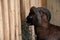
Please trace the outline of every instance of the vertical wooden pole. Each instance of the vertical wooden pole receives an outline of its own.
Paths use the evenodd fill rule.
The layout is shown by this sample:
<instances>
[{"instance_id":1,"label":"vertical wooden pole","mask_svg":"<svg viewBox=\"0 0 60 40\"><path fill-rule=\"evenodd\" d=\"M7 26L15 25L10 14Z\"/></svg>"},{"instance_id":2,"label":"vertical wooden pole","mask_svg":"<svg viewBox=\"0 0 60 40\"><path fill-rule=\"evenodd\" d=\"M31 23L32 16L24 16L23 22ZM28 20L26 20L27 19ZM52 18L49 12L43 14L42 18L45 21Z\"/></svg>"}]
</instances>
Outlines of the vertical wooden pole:
<instances>
[{"instance_id":1,"label":"vertical wooden pole","mask_svg":"<svg viewBox=\"0 0 60 40\"><path fill-rule=\"evenodd\" d=\"M27 1L28 0L23 1L25 2L25 16L26 18L29 13L30 5L29 4L29 0Z\"/></svg>"},{"instance_id":2,"label":"vertical wooden pole","mask_svg":"<svg viewBox=\"0 0 60 40\"><path fill-rule=\"evenodd\" d=\"M3 24L2 13L2 7L1 2L3 1L0 0L0 40L4 40L4 36L3 29Z\"/></svg>"},{"instance_id":3,"label":"vertical wooden pole","mask_svg":"<svg viewBox=\"0 0 60 40\"><path fill-rule=\"evenodd\" d=\"M14 0L9 0L9 10L10 22L10 29L11 35L10 33L11 39L12 40L16 40L15 37L16 36L15 29L15 25L16 27L15 22L15 13L14 4Z\"/></svg>"},{"instance_id":4,"label":"vertical wooden pole","mask_svg":"<svg viewBox=\"0 0 60 40\"><path fill-rule=\"evenodd\" d=\"M30 0L30 7L35 6L36 6L35 0Z\"/></svg>"},{"instance_id":5,"label":"vertical wooden pole","mask_svg":"<svg viewBox=\"0 0 60 40\"><path fill-rule=\"evenodd\" d=\"M15 16L16 20L15 18L16 22L15 25L16 23L16 40L22 40L21 36L22 38L21 31L21 23L20 12L20 0L15 0L15 13L16 15Z\"/></svg>"},{"instance_id":6,"label":"vertical wooden pole","mask_svg":"<svg viewBox=\"0 0 60 40\"><path fill-rule=\"evenodd\" d=\"M15 23L16 29L15 27L16 36L15 40L19 40L18 35L18 13L17 6L18 8L17 1L19 0L15 0L14 4L15 12Z\"/></svg>"},{"instance_id":7,"label":"vertical wooden pole","mask_svg":"<svg viewBox=\"0 0 60 40\"><path fill-rule=\"evenodd\" d=\"M19 35L19 40L22 40L22 29L21 26L22 28L21 23L21 13L20 8L21 10L20 6L21 8L20 4L20 0L18 0L17 4L18 6L17 5L18 15L18 35L19 33L18 37ZM16 19L16 21L17 21L17 20Z\"/></svg>"},{"instance_id":8,"label":"vertical wooden pole","mask_svg":"<svg viewBox=\"0 0 60 40\"><path fill-rule=\"evenodd\" d=\"M21 10L21 18L22 16L21 21L23 22L28 14L29 14L29 8L30 8L29 4L29 0L21 0L20 3L21 8L20 6Z\"/></svg>"},{"instance_id":9,"label":"vertical wooden pole","mask_svg":"<svg viewBox=\"0 0 60 40\"><path fill-rule=\"evenodd\" d=\"M46 8L47 6L47 0L41 0L41 5Z\"/></svg>"},{"instance_id":10,"label":"vertical wooden pole","mask_svg":"<svg viewBox=\"0 0 60 40\"><path fill-rule=\"evenodd\" d=\"M38 0L38 7L40 7L42 6L41 3L42 5L41 1L43 0Z\"/></svg>"},{"instance_id":11,"label":"vertical wooden pole","mask_svg":"<svg viewBox=\"0 0 60 40\"><path fill-rule=\"evenodd\" d=\"M24 0L20 0L20 9L21 17L21 21L22 23L25 19L25 6L24 8L25 4L24 6Z\"/></svg>"},{"instance_id":12,"label":"vertical wooden pole","mask_svg":"<svg viewBox=\"0 0 60 40\"><path fill-rule=\"evenodd\" d=\"M3 17L3 21L4 31L4 40L9 40L9 22L8 11L8 4L7 0L2 0L2 8L3 12L2 10Z\"/></svg>"}]
</instances>

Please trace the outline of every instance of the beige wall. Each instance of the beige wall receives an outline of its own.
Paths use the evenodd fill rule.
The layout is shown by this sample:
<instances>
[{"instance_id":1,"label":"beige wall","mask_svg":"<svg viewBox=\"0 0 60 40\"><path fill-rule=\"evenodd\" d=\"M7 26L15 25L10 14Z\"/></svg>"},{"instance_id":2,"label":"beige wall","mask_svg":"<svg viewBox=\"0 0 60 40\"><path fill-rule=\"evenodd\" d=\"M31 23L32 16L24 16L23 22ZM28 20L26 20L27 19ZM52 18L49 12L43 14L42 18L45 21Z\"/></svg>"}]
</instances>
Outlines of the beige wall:
<instances>
[{"instance_id":1,"label":"beige wall","mask_svg":"<svg viewBox=\"0 0 60 40\"><path fill-rule=\"evenodd\" d=\"M51 23L55 24L56 25L60 25L60 0L47 0L47 7L51 12L52 16Z\"/></svg>"}]
</instances>

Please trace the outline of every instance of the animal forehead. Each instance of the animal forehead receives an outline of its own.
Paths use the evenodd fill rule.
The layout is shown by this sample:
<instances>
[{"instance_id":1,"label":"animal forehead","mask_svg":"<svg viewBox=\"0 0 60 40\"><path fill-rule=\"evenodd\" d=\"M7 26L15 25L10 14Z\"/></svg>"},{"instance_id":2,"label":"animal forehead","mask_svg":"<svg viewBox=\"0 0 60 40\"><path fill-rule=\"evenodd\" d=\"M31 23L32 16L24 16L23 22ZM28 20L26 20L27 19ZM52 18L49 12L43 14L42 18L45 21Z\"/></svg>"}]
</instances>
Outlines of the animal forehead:
<instances>
[{"instance_id":1,"label":"animal forehead","mask_svg":"<svg viewBox=\"0 0 60 40\"><path fill-rule=\"evenodd\" d=\"M40 15L43 16L43 15L47 16L48 15L43 12L40 12Z\"/></svg>"},{"instance_id":2,"label":"animal forehead","mask_svg":"<svg viewBox=\"0 0 60 40\"><path fill-rule=\"evenodd\" d=\"M34 9L34 8L30 10L30 13L29 14L31 16L33 15L33 16L36 15L40 17L40 16L44 16L44 15L47 16L47 14L44 12L43 11L40 11L39 13L38 9ZM39 15L41 15L39 16Z\"/></svg>"}]
</instances>

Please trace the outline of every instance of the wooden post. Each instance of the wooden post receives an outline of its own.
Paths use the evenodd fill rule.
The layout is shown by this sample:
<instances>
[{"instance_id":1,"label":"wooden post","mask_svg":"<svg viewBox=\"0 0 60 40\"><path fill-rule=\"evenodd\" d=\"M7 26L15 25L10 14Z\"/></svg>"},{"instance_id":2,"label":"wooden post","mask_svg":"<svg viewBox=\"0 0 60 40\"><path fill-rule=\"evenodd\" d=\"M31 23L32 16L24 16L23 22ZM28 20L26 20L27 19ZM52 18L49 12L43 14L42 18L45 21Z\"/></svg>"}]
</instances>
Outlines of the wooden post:
<instances>
[{"instance_id":1,"label":"wooden post","mask_svg":"<svg viewBox=\"0 0 60 40\"><path fill-rule=\"evenodd\" d=\"M9 22L8 11L8 1L6 0L2 0L2 8L3 20L4 32L4 38L5 40L9 40Z\"/></svg>"},{"instance_id":2,"label":"wooden post","mask_svg":"<svg viewBox=\"0 0 60 40\"><path fill-rule=\"evenodd\" d=\"M0 40L4 40L4 35L3 28L3 24L2 13L2 7L1 3L2 5L1 0L0 1Z\"/></svg>"},{"instance_id":3,"label":"wooden post","mask_svg":"<svg viewBox=\"0 0 60 40\"><path fill-rule=\"evenodd\" d=\"M30 8L29 4L29 0L21 0L20 3L21 8L20 6L21 12L21 21L23 22L28 14L29 14L29 8Z\"/></svg>"},{"instance_id":4,"label":"wooden post","mask_svg":"<svg viewBox=\"0 0 60 40\"><path fill-rule=\"evenodd\" d=\"M47 7L47 0L41 0L41 6L45 7L46 9Z\"/></svg>"},{"instance_id":5,"label":"wooden post","mask_svg":"<svg viewBox=\"0 0 60 40\"><path fill-rule=\"evenodd\" d=\"M10 33L11 31L10 36L11 37L10 40L17 40L15 39L16 33L15 28L16 30L15 26L16 28L15 21L15 14L14 3L15 0L8 0L9 8L9 18L10 22L9 20L10 26Z\"/></svg>"},{"instance_id":6,"label":"wooden post","mask_svg":"<svg viewBox=\"0 0 60 40\"><path fill-rule=\"evenodd\" d=\"M21 21L22 23L25 19L25 9L24 0L20 0L20 9L21 13L20 11L21 15Z\"/></svg>"},{"instance_id":7,"label":"wooden post","mask_svg":"<svg viewBox=\"0 0 60 40\"><path fill-rule=\"evenodd\" d=\"M40 7L42 6L41 3L42 5L41 1L43 0L38 0L38 7Z\"/></svg>"},{"instance_id":8,"label":"wooden post","mask_svg":"<svg viewBox=\"0 0 60 40\"><path fill-rule=\"evenodd\" d=\"M22 40L21 28L21 20L20 16L21 18L20 13L20 0L15 0L15 4L14 2L15 6L14 5L15 9L15 16L16 24L15 22L16 26L16 31L15 29L16 33L16 40Z\"/></svg>"}]
</instances>

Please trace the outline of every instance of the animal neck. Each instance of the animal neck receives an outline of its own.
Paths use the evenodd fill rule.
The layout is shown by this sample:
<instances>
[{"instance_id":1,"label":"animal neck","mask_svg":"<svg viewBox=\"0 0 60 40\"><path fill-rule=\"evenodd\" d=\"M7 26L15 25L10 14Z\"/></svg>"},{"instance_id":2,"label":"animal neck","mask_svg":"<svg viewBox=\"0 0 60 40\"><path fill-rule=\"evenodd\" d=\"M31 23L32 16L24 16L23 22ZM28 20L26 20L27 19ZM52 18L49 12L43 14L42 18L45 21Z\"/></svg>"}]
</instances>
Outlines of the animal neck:
<instances>
[{"instance_id":1,"label":"animal neck","mask_svg":"<svg viewBox=\"0 0 60 40\"><path fill-rule=\"evenodd\" d=\"M46 29L47 29L49 24L48 22L43 22L38 26Z\"/></svg>"},{"instance_id":2,"label":"animal neck","mask_svg":"<svg viewBox=\"0 0 60 40\"><path fill-rule=\"evenodd\" d=\"M48 29L49 22L47 21L43 21L42 19L41 24L39 24L39 23L35 25L35 27L39 27L44 29Z\"/></svg>"}]
</instances>

